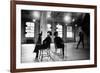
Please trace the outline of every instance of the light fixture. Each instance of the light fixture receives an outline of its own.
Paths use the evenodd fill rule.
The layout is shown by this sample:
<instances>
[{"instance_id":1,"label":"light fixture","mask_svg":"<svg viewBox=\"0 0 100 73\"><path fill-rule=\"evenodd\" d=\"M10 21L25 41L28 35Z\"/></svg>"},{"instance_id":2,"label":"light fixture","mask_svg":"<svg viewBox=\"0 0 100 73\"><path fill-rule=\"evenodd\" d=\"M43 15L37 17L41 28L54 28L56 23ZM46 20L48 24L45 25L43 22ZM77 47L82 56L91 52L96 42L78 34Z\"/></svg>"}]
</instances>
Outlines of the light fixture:
<instances>
[{"instance_id":1,"label":"light fixture","mask_svg":"<svg viewBox=\"0 0 100 73\"><path fill-rule=\"evenodd\" d=\"M40 18L40 12L38 11L34 11L32 12L33 18L38 19Z\"/></svg>"},{"instance_id":2,"label":"light fixture","mask_svg":"<svg viewBox=\"0 0 100 73\"><path fill-rule=\"evenodd\" d=\"M72 21L73 22L76 20L73 18Z\"/></svg>"},{"instance_id":3,"label":"light fixture","mask_svg":"<svg viewBox=\"0 0 100 73\"><path fill-rule=\"evenodd\" d=\"M75 24L75 27L77 27L77 24Z\"/></svg>"},{"instance_id":4,"label":"light fixture","mask_svg":"<svg viewBox=\"0 0 100 73\"><path fill-rule=\"evenodd\" d=\"M35 20L37 19L33 19L33 22L37 21Z\"/></svg>"},{"instance_id":5,"label":"light fixture","mask_svg":"<svg viewBox=\"0 0 100 73\"><path fill-rule=\"evenodd\" d=\"M71 13L67 13L65 14L64 15L64 22L68 24L72 22L72 20Z\"/></svg>"},{"instance_id":6,"label":"light fixture","mask_svg":"<svg viewBox=\"0 0 100 73\"><path fill-rule=\"evenodd\" d=\"M47 18L51 18L51 12L47 12Z\"/></svg>"},{"instance_id":7,"label":"light fixture","mask_svg":"<svg viewBox=\"0 0 100 73\"><path fill-rule=\"evenodd\" d=\"M65 25L67 26L69 24L66 23Z\"/></svg>"}]
</instances>

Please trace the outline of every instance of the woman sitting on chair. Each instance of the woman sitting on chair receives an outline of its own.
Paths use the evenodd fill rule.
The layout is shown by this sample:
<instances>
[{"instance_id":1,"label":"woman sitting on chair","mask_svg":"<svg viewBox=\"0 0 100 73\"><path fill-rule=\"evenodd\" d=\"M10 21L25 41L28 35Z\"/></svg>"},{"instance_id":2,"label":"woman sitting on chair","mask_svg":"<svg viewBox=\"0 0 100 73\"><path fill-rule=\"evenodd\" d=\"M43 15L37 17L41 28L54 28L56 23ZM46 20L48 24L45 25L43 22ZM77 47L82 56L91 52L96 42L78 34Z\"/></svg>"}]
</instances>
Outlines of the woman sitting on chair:
<instances>
[{"instance_id":1,"label":"woman sitting on chair","mask_svg":"<svg viewBox=\"0 0 100 73\"><path fill-rule=\"evenodd\" d=\"M47 32L47 36L43 41L43 46L42 44L43 49L45 49L50 48L51 38L52 33L49 31Z\"/></svg>"},{"instance_id":2,"label":"woman sitting on chair","mask_svg":"<svg viewBox=\"0 0 100 73\"><path fill-rule=\"evenodd\" d=\"M39 48L40 49L41 49L42 41L42 37L41 39L42 33L43 32L39 33L38 39L36 44L35 49L33 52L36 52L36 58L34 59L38 59Z\"/></svg>"},{"instance_id":3,"label":"woman sitting on chair","mask_svg":"<svg viewBox=\"0 0 100 73\"><path fill-rule=\"evenodd\" d=\"M46 33L48 33L46 38L43 40L43 44L41 44L41 38L42 34L39 34L38 40L36 44L34 52L36 52L36 59L38 59L38 56L39 50L44 49L50 49L51 37L49 37L53 34L49 31Z\"/></svg>"},{"instance_id":4,"label":"woman sitting on chair","mask_svg":"<svg viewBox=\"0 0 100 73\"><path fill-rule=\"evenodd\" d=\"M55 48L57 49L58 48L62 48L63 59L64 57L64 43L63 39L58 36L58 32L56 32L54 33L55 39L54 37Z\"/></svg>"}]
</instances>

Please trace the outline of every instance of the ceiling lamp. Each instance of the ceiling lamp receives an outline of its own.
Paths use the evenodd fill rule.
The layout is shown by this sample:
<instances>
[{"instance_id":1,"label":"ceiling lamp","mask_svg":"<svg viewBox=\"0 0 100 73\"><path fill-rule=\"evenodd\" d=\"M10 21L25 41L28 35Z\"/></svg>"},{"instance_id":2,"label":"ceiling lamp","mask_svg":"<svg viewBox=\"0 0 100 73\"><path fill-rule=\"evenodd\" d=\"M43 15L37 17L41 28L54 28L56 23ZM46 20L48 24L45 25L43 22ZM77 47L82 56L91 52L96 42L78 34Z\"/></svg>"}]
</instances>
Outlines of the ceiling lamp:
<instances>
[{"instance_id":1,"label":"ceiling lamp","mask_svg":"<svg viewBox=\"0 0 100 73\"><path fill-rule=\"evenodd\" d=\"M68 24L72 22L72 20L71 13L66 13L64 16L64 22Z\"/></svg>"},{"instance_id":2,"label":"ceiling lamp","mask_svg":"<svg viewBox=\"0 0 100 73\"><path fill-rule=\"evenodd\" d=\"M75 19L73 17L72 22L75 22Z\"/></svg>"},{"instance_id":3,"label":"ceiling lamp","mask_svg":"<svg viewBox=\"0 0 100 73\"><path fill-rule=\"evenodd\" d=\"M51 12L47 12L47 18L51 18Z\"/></svg>"},{"instance_id":4,"label":"ceiling lamp","mask_svg":"<svg viewBox=\"0 0 100 73\"><path fill-rule=\"evenodd\" d=\"M33 18L38 19L40 18L40 11L33 11L32 16L33 14Z\"/></svg>"},{"instance_id":5,"label":"ceiling lamp","mask_svg":"<svg viewBox=\"0 0 100 73\"><path fill-rule=\"evenodd\" d=\"M37 21L35 20L37 19L33 19L33 22Z\"/></svg>"}]
</instances>

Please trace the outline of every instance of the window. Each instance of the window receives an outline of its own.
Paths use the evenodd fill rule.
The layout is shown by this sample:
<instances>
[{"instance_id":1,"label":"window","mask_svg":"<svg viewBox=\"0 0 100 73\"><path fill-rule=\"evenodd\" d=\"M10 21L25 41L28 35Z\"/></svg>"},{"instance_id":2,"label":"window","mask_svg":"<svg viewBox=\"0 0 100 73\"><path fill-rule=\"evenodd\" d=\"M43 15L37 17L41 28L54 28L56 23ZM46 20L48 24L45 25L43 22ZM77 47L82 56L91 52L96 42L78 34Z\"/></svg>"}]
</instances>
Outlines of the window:
<instances>
[{"instance_id":1,"label":"window","mask_svg":"<svg viewBox=\"0 0 100 73\"><path fill-rule=\"evenodd\" d=\"M47 24L47 31L51 31L51 24Z\"/></svg>"},{"instance_id":2,"label":"window","mask_svg":"<svg viewBox=\"0 0 100 73\"><path fill-rule=\"evenodd\" d=\"M58 24L57 23L56 29L57 27L56 31L58 32L58 36L61 37L62 37L62 25Z\"/></svg>"},{"instance_id":3,"label":"window","mask_svg":"<svg viewBox=\"0 0 100 73\"><path fill-rule=\"evenodd\" d=\"M34 22L26 22L26 26L25 31L26 32L25 37L34 37L34 26L35 26Z\"/></svg>"},{"instance_id":4,"label":"window","mask_svg":"<svg viewBox=\"0 0 100 73\"><path fill-rule=\"evenodd\" d=\"M73 36L72 30L72 26L67 26L67 38L72 38Z\"/></svg>"}]
</instances>

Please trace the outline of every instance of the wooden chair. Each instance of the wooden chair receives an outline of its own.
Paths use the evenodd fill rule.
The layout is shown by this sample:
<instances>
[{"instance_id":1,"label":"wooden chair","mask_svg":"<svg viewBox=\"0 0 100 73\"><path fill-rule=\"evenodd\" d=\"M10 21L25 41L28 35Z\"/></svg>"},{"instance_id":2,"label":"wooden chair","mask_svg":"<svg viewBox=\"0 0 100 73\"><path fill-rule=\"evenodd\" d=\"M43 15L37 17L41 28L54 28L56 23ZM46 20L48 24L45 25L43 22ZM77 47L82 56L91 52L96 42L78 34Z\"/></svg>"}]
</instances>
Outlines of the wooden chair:
<instances>
[{"instance_id":1,"label":"wooden chair","mask_svg":"<svg viewBox=\"0 0 100 73\"><path fill-rule=\"evenodd\" d=\"M55 52L57 53L57 50L60 49L60 53L57 54L64 54L63 53L63 47L62 46L58 46L55 42Z\"/></svg>"},{"instance_id":2,"label":"wooden chair","mask_svg":"<svg viewBox=\"0 0 100 73\"><path fill-rule=\"evenodd\" d=\"M43 58L46 57L50 57L50 48L49 47L45 47L43 44L42 49L39 50L39 61L43 61Z\"/></svg>"}]
</instances>

